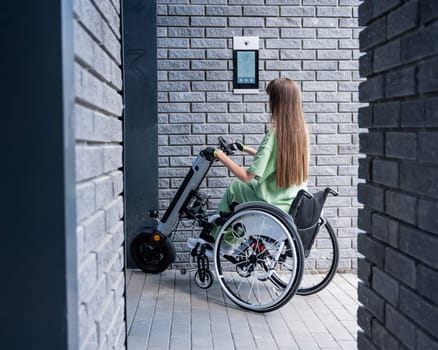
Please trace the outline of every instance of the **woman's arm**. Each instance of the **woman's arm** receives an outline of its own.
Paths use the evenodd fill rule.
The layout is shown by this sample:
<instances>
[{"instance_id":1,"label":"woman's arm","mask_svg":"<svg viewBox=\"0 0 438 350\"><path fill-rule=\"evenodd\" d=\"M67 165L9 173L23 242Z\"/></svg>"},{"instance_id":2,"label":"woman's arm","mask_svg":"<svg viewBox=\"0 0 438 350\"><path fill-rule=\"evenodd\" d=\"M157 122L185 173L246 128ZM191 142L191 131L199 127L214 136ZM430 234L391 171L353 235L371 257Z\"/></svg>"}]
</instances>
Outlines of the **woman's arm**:
<instances>
[{"instance_id":1,"label":"woman's arm","mask_svg":"<svg viewBox=\"0 0 438 350\"><path fill-rule=\"evenodd\" d=\"M257 151L249 147L245 146L243 146L243 151L251 155L255 156L257 152Z\"/></svg>"},{"instance_id":2,"label":"woman's arm","mask_svg":"<svg viewBox=\"0 0 438 350\"><path fill-rule=\"evenodd\" d=\"M230 158L223 152L221 150L217 149L215 152L215 157L223 163L238 179L245 183L247 183L253 179L254 179L255 175L247 172L247 171L238 165ZM251 151L255 151L253 150L251 149Z\"/></svg>"},{"instance_id":3,"label":"woman's arm","mask_svg":"<svg viewBox=\"0 0 438 350\"><path fill-rule=\"evenodd\" d=\"M248 147L239 141L236 141L231 144L230 145L232 149L237 149L243 152L245 152L251 155L255 156L257 152L258 151L253 149L249 147Z\"/></svg>"}]
</instances>

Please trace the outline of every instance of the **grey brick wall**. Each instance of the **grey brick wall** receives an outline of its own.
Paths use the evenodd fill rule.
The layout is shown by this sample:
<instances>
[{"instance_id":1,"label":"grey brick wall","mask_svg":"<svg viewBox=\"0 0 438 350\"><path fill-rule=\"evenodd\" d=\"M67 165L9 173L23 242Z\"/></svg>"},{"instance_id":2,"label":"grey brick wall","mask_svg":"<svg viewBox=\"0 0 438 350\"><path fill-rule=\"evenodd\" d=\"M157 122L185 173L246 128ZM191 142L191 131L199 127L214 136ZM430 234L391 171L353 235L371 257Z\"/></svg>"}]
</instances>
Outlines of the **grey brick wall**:
<instances>
[{"instance_id":1,"label":"grey brick wall","mask_svg":"<svg viewBox=\"0 0 438 350\"><path fill-rule=\"evenodd\" d=\"M359 287L359 300L362 304L358 312L358 324L363 329L359 332L358 343L360 349L438 349L438 223L437 219L438 199L437 181L438 175L438 140L437 136L438 120L438 68L438 2L431 0L388 1L366 0L359 6L360 24L367 27L360 33L360 49L366 54L360 58L360 74L368 79L360 85L359 94L362 102L369 102L369 106L359 109L359 126L369 130L360 135L360 151L366 154L366 158L360 159L359 174L366 182L359 185L359 199L364 205L359 214L359 226L364 232L358 236L358 249L364 256L358 263Z\"/></svg>"},{"instance_id":2,"label":"grey brick wall","mask_svg":"<svg viewBox=\"0 0 438 350\"><path fill-rule=\"evenodd\" d=\"M340 197L329 199L325 213L336 228L341 248L340 270L351 270L356 268L357 172L358 146L357 110L360 106L358 102L359 66L357 9L360 1L350 0L158 0L158 47L159 105L160 209L164 210L170 202L195 156L205 145L216 145L218 135L241 140L247 145L257 146L261 140L268 120L267 96L264 92L267 82L277 77L288 77L297 81L302 88L305 112L311 134L311 164L310 191L330 185L339 191ZM260 36L260 70L261 92L256 95L237 95L232 93L232 36ZM224 167L214 166L203 186L210 195L210 209L215 209L227 185L233 179ZM177 249L184 253L185 239L191 232L182 230L175 237ZM252 159L238 155L233 158L240 164L248 165ZM179 254L180 262L187 262L188 254Z\"/></svg>"},{"instance_id":3,"label":"grey brick wall","mask_svg":"<svg viewBox=\"0 0 438 350\"><path fill-rule=\"evenodd\" d=\"M75 90L76 170L77 227L79 298L80 349L123 349L125 340L124 307L124 254L122 245L124 240L123 213L122 130L122 95L120 12L120 2L116 0L74 0L74 15Z\"/></svg>"}]
</instances>

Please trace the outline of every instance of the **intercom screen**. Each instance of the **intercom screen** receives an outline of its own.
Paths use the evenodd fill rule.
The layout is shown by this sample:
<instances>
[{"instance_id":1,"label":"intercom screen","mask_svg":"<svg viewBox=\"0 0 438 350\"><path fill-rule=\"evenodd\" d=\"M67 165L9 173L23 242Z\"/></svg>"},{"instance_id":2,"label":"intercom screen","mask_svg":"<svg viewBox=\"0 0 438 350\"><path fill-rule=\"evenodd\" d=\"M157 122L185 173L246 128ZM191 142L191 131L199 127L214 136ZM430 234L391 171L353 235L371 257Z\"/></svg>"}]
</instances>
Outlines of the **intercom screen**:
<instances>
[{"instance_id":1,"label":"intercom screen","mask_svg":"<svg viewBox=\"0 0 438 350\"><path fill-rule=\"evenodd\" d=\"M237 84L256 84L256 51L237 51Z\"/></svg>"}]
</instances>

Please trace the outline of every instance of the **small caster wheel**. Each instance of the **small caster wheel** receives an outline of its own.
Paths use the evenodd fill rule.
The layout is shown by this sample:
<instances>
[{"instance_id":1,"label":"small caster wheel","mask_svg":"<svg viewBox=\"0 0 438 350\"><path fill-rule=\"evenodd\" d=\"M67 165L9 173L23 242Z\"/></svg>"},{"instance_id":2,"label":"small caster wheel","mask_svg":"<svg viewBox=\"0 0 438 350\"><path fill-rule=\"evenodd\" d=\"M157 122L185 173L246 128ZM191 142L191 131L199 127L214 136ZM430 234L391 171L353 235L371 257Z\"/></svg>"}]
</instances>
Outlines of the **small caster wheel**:
<instances>
[{"instance_id":1,"label":"small caster wheel","mask_svg":"<svg viewBox=\"0 0 438 350\"><path fill-rule=\"evenodd\" d=\"M184 269L180 269L180 271L181 275L185 275L187 272L187 270L183 268Z\"/></svg>"},{"instance_id":2,"label":"small caster wheel","mask_svg":"<svg viewBox=\"0 0 438 350\"><path fill-rule=\"evenodd\" d=\"M210 288L212 284L214 279L212 272L210 270L206 270L203 274L203 277L205 278L202 279L200 271L197 271L194 276L195 282L199 288L204 289Z\"/></svg>"}]
</instances>

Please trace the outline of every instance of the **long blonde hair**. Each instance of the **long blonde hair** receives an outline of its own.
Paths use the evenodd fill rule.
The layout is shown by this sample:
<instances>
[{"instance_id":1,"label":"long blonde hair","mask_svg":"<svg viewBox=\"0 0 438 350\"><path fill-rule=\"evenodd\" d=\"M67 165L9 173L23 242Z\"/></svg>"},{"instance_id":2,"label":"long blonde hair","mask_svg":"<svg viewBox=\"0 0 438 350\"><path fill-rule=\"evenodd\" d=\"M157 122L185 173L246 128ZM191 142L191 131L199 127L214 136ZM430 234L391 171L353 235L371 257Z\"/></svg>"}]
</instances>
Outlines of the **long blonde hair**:
<instances>
[{"instance_id":1,"label":"long blonde hair","mask_svg":"<svg viewBox=\"0 0 438 350\"><path fill-rule=\"evenodd\" d=\"M271 119L277 139L277 159L276 164L277 180L277 186L281 188L287 188L293 185L299 185L308 179L308 168L309 144L307 126L304 118L300 91L296 83L292 80L285 78L272 80L267 86L271 115Z\"/></svg>"}]
</instances>

